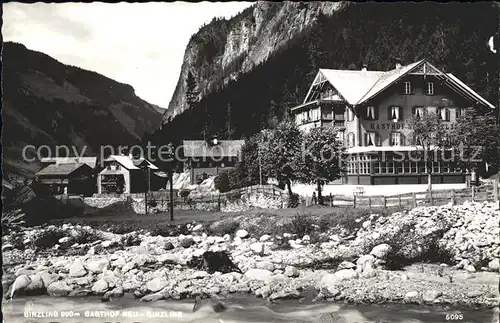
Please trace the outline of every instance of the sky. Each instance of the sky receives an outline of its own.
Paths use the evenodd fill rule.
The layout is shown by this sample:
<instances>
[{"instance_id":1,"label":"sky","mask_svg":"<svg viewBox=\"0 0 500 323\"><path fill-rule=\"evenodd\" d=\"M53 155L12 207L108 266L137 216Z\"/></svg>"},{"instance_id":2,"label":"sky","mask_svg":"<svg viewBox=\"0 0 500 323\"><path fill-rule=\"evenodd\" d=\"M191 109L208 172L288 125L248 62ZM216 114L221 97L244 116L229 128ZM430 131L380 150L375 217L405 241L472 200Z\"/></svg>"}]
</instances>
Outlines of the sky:
<instances>
[{"instance_id":1,"label":"sky","mask_svg":"<svg viewBox=\"0 0 500 323\"><path fill-rule=\"evenodd\" d=\"M4 40L22 43L29 49L45 53L65 64L77 66L84 69L94 71L120 82L133 85L136 95L149 102L167 108L173 93L180 73L185 49L192 34L196 33L203 24L211 21L213 17L221 17L230 18L252 4L251 2L204 2L192 3L184 2L162 3L120 3L112 4L96 2L92 3L41 3L31 4L11 3L3 4L3 25L2 32Z\"/></svg>"}]
</instances>

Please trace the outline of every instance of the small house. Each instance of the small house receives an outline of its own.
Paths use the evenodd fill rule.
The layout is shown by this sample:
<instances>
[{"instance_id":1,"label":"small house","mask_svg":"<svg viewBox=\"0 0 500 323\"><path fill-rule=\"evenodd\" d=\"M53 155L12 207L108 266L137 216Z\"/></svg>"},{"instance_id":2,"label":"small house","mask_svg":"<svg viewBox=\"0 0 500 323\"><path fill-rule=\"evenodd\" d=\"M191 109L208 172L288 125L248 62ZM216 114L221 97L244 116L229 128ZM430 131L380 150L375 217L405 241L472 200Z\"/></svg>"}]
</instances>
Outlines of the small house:
<instances>
[{"instance_id":1,"label":"small house","mask_svg":"<svg viewBox=\"0 0 500 323\"><path fill-rule=\"evenodd\" d=\"M121 194L140 193L148 191L155 191L166 187L167 178L163 172L159 171L159 168L146 159L141 157L137 158L130 155L112 155L103 161L103 168L99 173L97 177L98 194Z\"/></svg>"},{"instance_id":2,"label":"small house","mask_svg":"<svg viewBox=\"0 0 500 323\"><path fill-rule=\"evenodd\" d=\"M219 140L215 139L210 141L200 140L183 140L183 149L185 160L185 169L189 169L190 173L190 180L191 184L199 184L208 177L217 175L220 172L234 167L241 157L241 151L245 141L243 140Z\"/></svg>"},{"instance_id":3,"label":"small house","mask_svg":"<svg viewBox=\"0 0 500 323\"><path fill-rule=\"evenodd\" d=\"M60 194L77 195L81 194L87 196L92 195L95 191L95 185L94 170L87 163L65 163L59 164L53 163L45 167L35 174L36 179L42 184L51 188L52 194L56 195Z\"/></svg>"}]
</instances>

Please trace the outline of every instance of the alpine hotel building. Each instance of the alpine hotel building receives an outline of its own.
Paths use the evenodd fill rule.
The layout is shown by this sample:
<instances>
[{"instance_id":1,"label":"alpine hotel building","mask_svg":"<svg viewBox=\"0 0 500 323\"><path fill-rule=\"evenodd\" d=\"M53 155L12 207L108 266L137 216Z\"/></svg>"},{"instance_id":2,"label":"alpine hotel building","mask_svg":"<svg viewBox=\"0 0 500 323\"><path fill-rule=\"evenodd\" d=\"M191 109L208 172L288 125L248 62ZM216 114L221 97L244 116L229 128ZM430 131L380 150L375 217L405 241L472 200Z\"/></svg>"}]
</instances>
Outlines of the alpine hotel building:
<instances>
[{"instance_id":1,"label":"alpine hotel building","mask_svg":"<svg viewBox=\"0 0 500 323\"><path fill-rule=\"evenodd\" d=\"M406 120L413 115L420 115L429 111L437 113L446 128L451 129L456 119L469 107L483 106L492 109L496 108L452 74L442 72L424 59L409 65L403 66L396 64L396 68L390 71L348 70L320 69L311 86L302 104L291 109L297 124L302 131L307 131L311 128L334 124L342 129L338 134L347 148L347 171L341 182L345 184L360 185L405 184L427 184L427 166L425 161L414 161L418 158L403 158L416 149L407 138L409 131L405 125ZM465 183L466 175L449 162L438 161L433 163L433 183Z\"/></svg>"}]
</instances>

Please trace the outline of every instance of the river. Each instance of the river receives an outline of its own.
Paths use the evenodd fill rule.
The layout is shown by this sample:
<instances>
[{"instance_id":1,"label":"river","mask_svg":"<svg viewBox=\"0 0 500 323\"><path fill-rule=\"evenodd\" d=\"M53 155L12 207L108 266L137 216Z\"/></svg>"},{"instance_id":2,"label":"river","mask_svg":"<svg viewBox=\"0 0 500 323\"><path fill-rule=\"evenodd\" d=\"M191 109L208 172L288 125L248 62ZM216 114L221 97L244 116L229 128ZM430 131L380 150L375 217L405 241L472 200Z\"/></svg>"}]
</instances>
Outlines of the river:
<instances>
[{"instance_id":1,"label":"river","mask_svg":"<svg viewBox=\"0 0 500 323\"><path fill-rule=\"evenodd\" d=\"M194 301L190 300L180 301L163 300L151 303L142 303L128 296L104 303L95 297L73 298L59 298L44 296L16 298L12 301L2 303L3 322L9 323L48 322L52 323L66 322L101 323L105 322L136 323L177 322L208 323L213 322L234 323L281 322L285 323L302 322L313 322L323 314L328 313L336 313L345 318L347 322L407 323L428 322L462 322L498 323L498 309L487 309L467 310L438 306L401 305L397 304L385 305L349 305L329 302L305 303L300 303L296 301L285 301L273 304L269 304L262 300L248 295L232 296L223 302L228 309L221 313L215 313L210 306L202 306L196 313L192 312ZM32 317L27 317L27 313L34 313ZM37 317L43 313L47 317ZM325 323L336 321L320 321Z\"/></svg>"}]
</instances>

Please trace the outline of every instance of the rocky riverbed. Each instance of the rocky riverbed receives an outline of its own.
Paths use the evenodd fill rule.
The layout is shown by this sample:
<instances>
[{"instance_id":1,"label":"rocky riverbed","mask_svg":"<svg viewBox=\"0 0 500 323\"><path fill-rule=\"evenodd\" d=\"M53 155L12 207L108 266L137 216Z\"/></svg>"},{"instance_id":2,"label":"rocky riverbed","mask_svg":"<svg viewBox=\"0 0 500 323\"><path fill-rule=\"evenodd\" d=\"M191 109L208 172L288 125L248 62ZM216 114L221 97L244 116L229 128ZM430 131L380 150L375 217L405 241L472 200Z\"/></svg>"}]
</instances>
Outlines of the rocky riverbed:
<instances>
[{"instance_id":1,"label":"rocky riverbed","mask_svg":"<svg viewBox=\"0 0 500 323\"><path fill-rule=\"evenodd\" d=\"M170 299L192 298L197 296L220 298L232 293L250 293L272 302L288 299L296 299L300 302L307 299L360 303L448 304L471 307L489 307L498 306L500 236L498 231L500 216L499 211L493 203L467 203L460 206L422 207L385 216L373 214L354 220L359 226L345 228L331 220L329 228L321 230L322 234L268 233L242 229L245 218L238 218L239 229L227 234L215 235L213 227L221 224L188 224L189 234L170 236L153 236L147 232L135 232L116 234L78 225L67 225L19 229L4 237L3 251L4 261L3 285L6 299L22 295L47 294L51 296L78 296L99 295L104 302L131 293L142 302ZM432 254L422 253L430 237L438 237L435 247L446 249L447 263L410 263L397 270L390 270L389 265L393 260L422 260ZM208 252L227 255L239 270L214 270L204 255ZM399 248L401 236L406 238L406 244Z\"/></svg>"}]
</instances>

